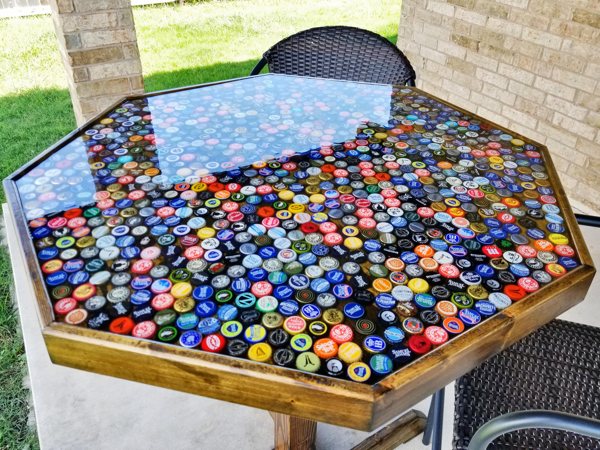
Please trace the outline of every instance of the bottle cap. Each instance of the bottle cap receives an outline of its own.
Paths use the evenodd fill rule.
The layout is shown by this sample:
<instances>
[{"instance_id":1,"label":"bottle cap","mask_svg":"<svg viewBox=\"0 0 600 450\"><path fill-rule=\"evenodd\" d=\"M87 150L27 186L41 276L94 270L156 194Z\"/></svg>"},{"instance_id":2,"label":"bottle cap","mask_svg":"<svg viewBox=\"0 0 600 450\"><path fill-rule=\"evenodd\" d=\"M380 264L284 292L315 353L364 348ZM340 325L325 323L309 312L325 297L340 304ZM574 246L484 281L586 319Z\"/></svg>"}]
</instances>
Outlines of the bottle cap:
<instances>
[{"instance_id":1,"label":"bottle cap","mask_svg":"<svg viewBox=\"0 0 600 450\"><path fill-rule=\"evenodd\" d=\"M348 376L352 381L361 382L365 382L369 379L371 375L371 371L370 367L366 364L362 362L352 362L348 367L347 372Z\"/></svg>"},{"instance_id":2,"label":"bottle cap","mask_svg":"<svg viewBox=\"0 0 600 450\"><path fill-rule=\"evenodd\" d=\"M352 342L344 342L339 346L338 351L338 357L344 362L348 364L355 362L360 361L362 357L362 351L360 347L356 343Z\"/></svg>"},{"instance_id":3,"label":"bottle cap","mask_svg":"<svg viewBox=\"0 0 600 450\"><path fill-rule=\"evenodd\" d=\"M312 338L307 334L301 333L295 335L291 337L290 342L290 346L294 351L299 352L304 352L309 350L312 348L313 342Z\"/></svg>"},{"instance_id":4,"label":"bottle cap","mask_svg":"<svg viewBox=\"0 0 600 450\"><path fill-rule=\"evenodd\" d=\"M272 353L272 349L270 345L266 343L262 342L261 343L257 343L250 346L248 350L248 358L254 361L261 362L267 362L271 359Z\"/></svg>"},{"instance_id":5,"label":"bottle cap","mask_svg":"<svg viewBox=\"0 0 600 450\"><path fill-rule=\"evenodd\" d=\"M296 368L302 371L315 373L320 369L321 365L321 361L315 353L307 351L299 354L296 359Z\"/></svg>"},{"instance_id":6,"label":"bottle cap","mask_svg":"<svg viewBox=\"0 0 600 450\"><path fill-rule=\"evenodd\" d=\"M323 338L318 340L314 343L313 350L316 355L323 359L327 359L332 358L336 356L338 351L338 344L332 339L327 338Z\"/></svg>"}]
</instances>

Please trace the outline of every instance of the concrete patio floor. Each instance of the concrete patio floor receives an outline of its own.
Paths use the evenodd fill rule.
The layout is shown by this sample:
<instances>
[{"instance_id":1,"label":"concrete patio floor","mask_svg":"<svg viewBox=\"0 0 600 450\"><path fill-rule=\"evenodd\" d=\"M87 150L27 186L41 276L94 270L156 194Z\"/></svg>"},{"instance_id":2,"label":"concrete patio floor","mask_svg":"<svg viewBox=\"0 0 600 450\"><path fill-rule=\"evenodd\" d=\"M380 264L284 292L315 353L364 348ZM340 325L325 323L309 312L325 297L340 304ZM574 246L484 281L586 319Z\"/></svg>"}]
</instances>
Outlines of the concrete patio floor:
<instances>
[{"instance_id":1,"label":"concrete patio floor","mask_svg":"<svg viewBox=\"0 0 600 450\"><path fill-rule=\"evenodd\" d=\"M224 402L53 365L50 361L43 342L33 302L34 296L32 286L26 275L13 224L6 210L8 240L13 267L18 305L24 337L38 433L42 449L169 449L271 449L273 441L273 426L271 418L265 411ZM369 434L335 426L319 424L317 436L317 449L348 450ZM585 301L563 315L562 319L599 326L598 301L600 294L600 277L596 277ZM451 449L454 394L453 384L446 389L444 428L444 449ZM600 229L585 227L582 230L597 266L600 266ZM427 448L420 443L420 436L398 448L404 450L419 450ZM429 405L428 398L414 407L426 413Z\"/></svg>"}]
</instances>

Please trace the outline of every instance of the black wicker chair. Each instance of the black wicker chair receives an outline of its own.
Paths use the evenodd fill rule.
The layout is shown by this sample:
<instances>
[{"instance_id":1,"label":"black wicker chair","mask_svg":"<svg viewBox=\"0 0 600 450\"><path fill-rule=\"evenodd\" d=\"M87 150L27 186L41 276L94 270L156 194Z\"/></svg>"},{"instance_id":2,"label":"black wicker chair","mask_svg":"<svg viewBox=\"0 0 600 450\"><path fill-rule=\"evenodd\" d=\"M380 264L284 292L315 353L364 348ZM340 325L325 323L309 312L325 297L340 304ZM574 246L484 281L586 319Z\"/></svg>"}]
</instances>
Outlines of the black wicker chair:
<instances>
[{"instance_id":1,"label":"black wicker chair","mask_svg":"<svg viewBox=\"0 0 600 450\"><path fill-rule=\"evenodd\" d=\"M600 329L560 320L555 320L486 362L457 381L455 395L454 450L466 450L476 431L486 423L499 416L515 411L543 410L555 412L534 411L517 413L495 420L496 433L487 432L490 439L508 431L495 439L487 448L497 450L554 449L600 450L600 441L588 435L599 436L600 402ZM571 432L565 429L581 431L588 436ZM502 420L513 423L501 425ZM541 422L548 428L539 428ZM572 414L576 417L556 412Z\"/></svg>"},{"instance_id":2,"label":"black wicker chair","mask_svg":"<svg viewBox=\"0 0 600 450\"><path fill-rule=\"evenodd\" d=\"M543 411L546 409L561 409L568 412L570 407L561 408L559 404L548 404L543 401L547 398L546 391L538 389L532 394L530 390L536 386L533 380L539 370L544 370L548 377L544 379L544 383L552 383L555 368L560 375L561 365L556 363L556 358L536 360L526 357L525 348L531 340L552 338L546 350L552 352L552 344L561 343L560 351L566 356L575 350L575 344L569 349L569 341L575 332L581 338L593 337L594 341L592 349L600 348L600 329L576 324L569 324L570 334L562 335L561 321L555 321L528 337L458 380L456 387L454 439L454 449L465 450L478 429L479 439L503 434L509 429L535 428L530 425L544 419L544 414L554 414L560 416L549 419L552 423L561 425L561 436L576 436L572 433L564 433L564 430L579 430L580 434L587 436L600 435L598 422L600 407L600 399L593 406L591 415L566 417L570 414ZM423 438L424 445L432 445L432 450L442 450L442 440L445 387L433 394ZM588 376L586 380L593 382L597 398L600 380L600 368L597 360L600 355L598 351L590 356L588 347L588 354L579 353L575 359L577 364L583 364L586 369L591 358L594 363L594 377L590 379L586 371L583 376ZM497 445L489 448L515 450L541 448L564 450L571 447L559 446L541 447L527 446L527 441L519 442L512 446L500 444L515 435L521 437L533 432L521 431L520 434L512 433L497 441ZM515 377L518 383L502 384L494 383L503 378L499 376L509 363L520 368L522 379ZM507 392L512 393L519 398L533 400L520 406L522 413L506 413L520 407L515 403L505 402L495 405L495 399ZM581 214L574 214L579 225L600 227L600 217ZM535 400L535 395L540 395L541 403ZM557 431L545 430L552 435L556 435ZM491 383L487 383L487 375L491 374ZM477 388L486 386L490 389L486 391ZM590 448L600 450L600 444ZM577 402L580 398L576 395L572 399ZM556 382L557 386L561 386L562 379ZM493 390L504 389L502 393ZM588 432L593 429L596 434ZM548 424L548 428L556 429Z\"/></svg>"},{"instance_id":3,"label":"black wicker chair","mask_svg":"<svg viewBox=\"0 0 600 450\"><path fill-rule=\"evenodd\" d=\"M341 26L330 26L308 29L283 39L265 52L262 58L250 74L257 75L267 63L271 73L276 73L388 84L397 84L414 86L416 75L409 61L401 51L382 36L360 28Z\"/></svg>"}]
</instances>

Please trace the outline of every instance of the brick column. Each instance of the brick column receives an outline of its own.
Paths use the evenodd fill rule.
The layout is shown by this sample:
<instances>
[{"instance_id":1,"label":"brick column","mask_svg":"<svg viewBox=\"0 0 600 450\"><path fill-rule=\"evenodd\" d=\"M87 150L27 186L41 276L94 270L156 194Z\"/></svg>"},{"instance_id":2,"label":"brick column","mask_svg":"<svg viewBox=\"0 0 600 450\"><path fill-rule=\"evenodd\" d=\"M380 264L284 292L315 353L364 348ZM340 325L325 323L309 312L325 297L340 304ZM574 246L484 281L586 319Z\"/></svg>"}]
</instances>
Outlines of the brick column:
<instances>
[{"instance_id":1,"label":"brick column","mask_svg":"<svg viewBox=\"0 0 600 450\"><path fill-rule=\"evenodd\" d=\"M143 78L130 0L50 0L53 20L63 61L67 74L68 83L77 123L81 124L93 117L123 96L143 92Z\"/></svg>"},{"instance_id":2,"label":"brick column","mask_svg":"<svg viewBox=\"0 0 600 450\"><path fill-rule=\"evenodd\" d=\"M573 205L588 213L600 213L600 0L403 0L398 45L406 54L416 70L418 87L546 145L553 154L552 158Z\"/></svg>"}]
</instances>

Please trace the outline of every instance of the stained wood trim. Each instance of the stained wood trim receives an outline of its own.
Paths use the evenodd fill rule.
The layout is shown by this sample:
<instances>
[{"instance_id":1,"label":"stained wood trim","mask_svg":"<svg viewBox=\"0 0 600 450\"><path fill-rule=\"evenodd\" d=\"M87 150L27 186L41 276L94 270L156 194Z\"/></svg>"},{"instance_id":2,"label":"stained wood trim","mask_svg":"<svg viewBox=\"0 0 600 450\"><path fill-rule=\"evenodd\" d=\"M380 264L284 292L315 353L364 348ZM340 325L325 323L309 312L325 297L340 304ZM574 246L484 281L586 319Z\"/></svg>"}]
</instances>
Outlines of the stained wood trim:
<instances>
[{"instance_id":1,"label":"stained wood trim","mask_svg":"<svg viewBox=\"0 0 600 450\"><path fill-rule=\"evenodd\" d=\"M371 386L363 385L352 386L350 382L340 384L331 378L308 374L294 370L286 370L270 364L262 364L221 355L187 350L181 347L100 332L91 337L88 329L53 323L42 331L52 361L57 364L209 397L306 418L316 418L323 422L365 430L369 430L369 419L372 413L372 397Z\"/></svg>"},{"instance_id":2,"label":"stained wood trim","mask_svg":"<svg viewBox=\"0 0 600 450\"><path fill-rule=\"evenodd\" d=\"M426 416L419 411L411 410L391 423L367 438L357 445L352 448L352 450L391 450L395 449L400 445L406 443L423 432L426 424Z\"/></svg>"},{"instance_id":3,"label":"stained wood trim","mask_svg":"<svg viewBox=\"0 0 600 450\"><path fill-rule=\"evenodd\" d=\"M4 187L6 196L8 201L8 205L4 205L3 210L5 223L10 222L18 235L18 239L17 243L24 256L25 264L29 272L35 297L35 307L41 328L48 326L54 319L54 315L49 297L46 291L40 266L39 266L36 253L32 243L25 218L14 182L9 180L4 180Z\"/></svg>"}]
</instances>

